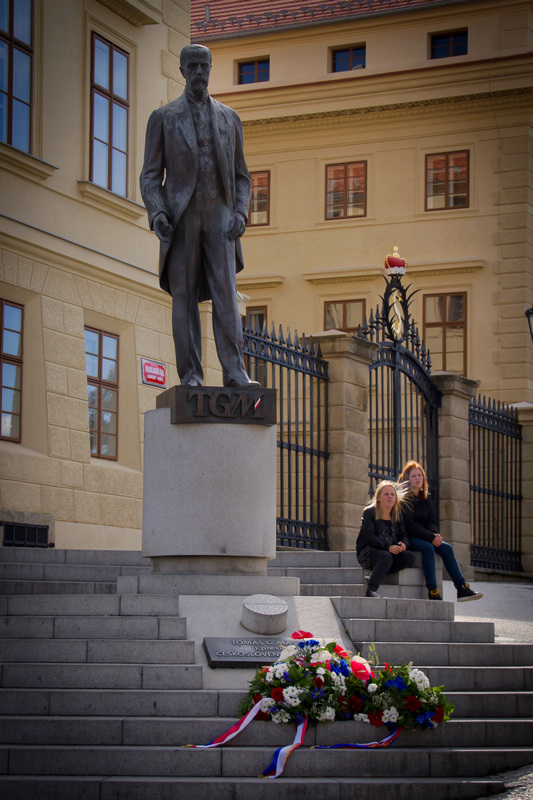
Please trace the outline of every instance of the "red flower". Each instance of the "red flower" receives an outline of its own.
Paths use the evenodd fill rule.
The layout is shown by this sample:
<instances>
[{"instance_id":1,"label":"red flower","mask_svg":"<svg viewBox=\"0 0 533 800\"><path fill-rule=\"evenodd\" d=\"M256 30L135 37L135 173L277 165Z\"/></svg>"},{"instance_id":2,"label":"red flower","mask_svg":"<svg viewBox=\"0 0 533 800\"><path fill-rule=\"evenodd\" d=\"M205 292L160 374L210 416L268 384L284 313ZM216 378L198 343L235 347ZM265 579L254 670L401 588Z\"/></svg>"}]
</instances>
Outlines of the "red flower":
<instances>
[{"instance_id":1,"label":"red flower","mask_svg":"<svg viewBox=\"0 0 533 800\"><path fill-rule=\"evenodd\" d=\"M279 702L283 701L283 688L281 687L275 687L271 690L270 694L272 698L273 698L275 702Z\"/></svg>"},{"instance_id":2,"label":"red flower","mask_svg":"<svg viewBox=\"0 0 533 800\"><path fill-rule=\"evenodd\" d=\"M351 660L350 667L352 672L355 677L363 681L366 681L374 677L373 673L367 661L365 660L360 660L357 656Z\"/></svg>"},{"instance_id":3,"label":"red flower","mask_svg":"<svg viewBox=\"0 0 533 800\"><path fill-rule=\"evenodd\" d=\"M433 721L436 723L441 723L444 718L444 710L442 706L439 706L433 716Z\"/></svg>"},{"instance_id":4,"label":"red flower","mask_svg":"<svg viewBox=\"0 0 533 800\"><path fill-rule=\"evenodd\" d=\"M421 707L421 703L414 695L409 695L404 701L404 706L410 711L415 712Z\"/></svg>"},{"instance_id":5,"label":"red flower","mask_svg":"<svg viewBox=\"0 0 533 800\"><path fill-rule=\"evenodd\" d=\"M262 694L258 693L256 694L254 694L253 698L254 704L262 700Z\"/></svg>"},{"instance_id":6,"label":"red flower","mask_svg":"<svg viewBox=\"0 0 533 800\"><path fill-rule=\"evenodd\" d=\"M339 655L343 658L348 659L349 655L341 646L337 644L335 647L333 652L334 652Z\"/></svg>"},{"instance_id":7,"label":"red flower","mask_svg":"<svg viewBox=\"0 0 533 800\"><path fill-rule=\"evenodd\" d=\"M312 680L312 681L318 690L319 689L324 685L324 682L322 678L318 676L315 676Z\"/></svg>"},{"instance_id":8,"label":"red flower","mask_svg":"<svg viewBox=\"0 0 533 800\"><path fill-rule=\"evenodd\" d=\"M382 717L384 712L380 711L369 711L369 722L374 725L378 727L383 725L383 721Z\"/></svg>"},{"instance_id":9,"label":"red flower","mask_svg":"<svg viewBox=\"0 0 533 800\"><path fill-rule=\"evenodd\" d=\"M358 713L361 707L362 704L361 699L355 696L350 697L350 705L351 705L354 712L354 713Z\"/></svg>"},{"instance_id":10,"label":"red flower","mask_svg":"<svg viewBox=\"0 0 533 800\"><path fill-rule=\"evenodd\" d=\"M295 639L309 639L314 638L312 634L303 630L298 630L293 632L290 638Z\"/></svg>"}]
</instances>

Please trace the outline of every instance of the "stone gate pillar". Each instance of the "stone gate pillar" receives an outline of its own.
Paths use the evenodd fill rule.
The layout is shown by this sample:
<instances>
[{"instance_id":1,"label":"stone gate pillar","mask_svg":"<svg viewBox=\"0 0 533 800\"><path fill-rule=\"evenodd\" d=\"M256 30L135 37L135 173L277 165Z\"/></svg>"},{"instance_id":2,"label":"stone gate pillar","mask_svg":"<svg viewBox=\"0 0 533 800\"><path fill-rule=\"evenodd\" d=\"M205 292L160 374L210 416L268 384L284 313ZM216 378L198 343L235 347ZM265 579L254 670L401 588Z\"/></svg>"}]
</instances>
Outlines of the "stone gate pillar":
<instances>
[{"instance_id":1,"label":"stone gate pillar","mask_svg":"<svg viewBox=\"0 0 533 800\"><path fill-rule=\"evenodd\" d=\"M330 331L312 337L320 343L322 355L329 363L329 448L330 456L328 468L328 539L331 550L354 550L363 508L368 503L368 404L369 366L373 360L379 345L338 331Z\"/></svg>"},{"instance_id":2,"label":"stone gate pillar","mask_svg":"<svg viewBox=\"0 0 533 800\"><path fill-rule=\"evenodd\" d=\"M439 487L440 531L444 539L454 545L454 550L462 571L467 579L473 577L473 570L470 564L471 526L470 519L470 475L469 424L468 419L470 399L475 396L475 392L479 382L467 378L461 375L443 372L436 372L431 375L432 380L442 394L442 404L439 410Z\"/></svg>"}]
</instances>

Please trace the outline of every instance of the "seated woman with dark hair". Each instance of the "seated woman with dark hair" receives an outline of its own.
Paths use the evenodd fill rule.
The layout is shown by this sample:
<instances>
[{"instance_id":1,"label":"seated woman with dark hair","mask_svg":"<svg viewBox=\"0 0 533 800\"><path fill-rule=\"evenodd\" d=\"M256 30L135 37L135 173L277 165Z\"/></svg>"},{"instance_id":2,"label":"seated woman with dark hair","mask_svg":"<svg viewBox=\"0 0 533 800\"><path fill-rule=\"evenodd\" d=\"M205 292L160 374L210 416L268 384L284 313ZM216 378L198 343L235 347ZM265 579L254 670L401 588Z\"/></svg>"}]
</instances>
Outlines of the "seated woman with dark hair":
<instances>
[{"instance_id":1,"label":"seated woman with dark hair","mask_svg":"<svg viewBox=\"0 0 533 800\"><path fill-rule=\"evenodd\" d=\"M407 550L407 540L402 513L402 496L398 492L396 484L391 481L381 481L377 487L373 500L364 510L356 546L358 560L363 568L371 570L369 581L365 596L379 598L377 591L382 581L386 575L412 566L415 559L413 553Z\"/></svg>"},{"instance_id":2,"label":"seated woman with dark hair","mask_svg":"<svg viewBox=\"0 0 533 800\"><path fill-rule=\"evenodd\" d=\"M405 464L397 482L406 490L410 508L406 511L405 522L409 538L409 549L421 552L429 600L442 600L437 584L435 554L439 555L457 591L458 602L481 599L483 594L472 590L462 574L452 546L444 541L438 531L436 516L432 501L429 495L426 474L421 465L415 461L410 461Z\"/></svg>"}]
</instances>

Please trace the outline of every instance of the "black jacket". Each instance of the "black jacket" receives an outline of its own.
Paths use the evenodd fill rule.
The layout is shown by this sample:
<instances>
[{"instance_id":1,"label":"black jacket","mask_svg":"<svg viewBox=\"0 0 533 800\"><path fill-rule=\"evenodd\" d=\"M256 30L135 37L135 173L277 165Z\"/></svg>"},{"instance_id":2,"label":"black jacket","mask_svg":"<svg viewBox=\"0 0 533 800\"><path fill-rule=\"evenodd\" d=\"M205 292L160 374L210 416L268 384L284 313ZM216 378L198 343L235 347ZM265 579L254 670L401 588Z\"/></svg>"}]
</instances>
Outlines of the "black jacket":
<instances>
[{"instance_id":1,"label":"black jacket","mask_svg":"<svg viewBox=\"0 0 533 800\"><path fill-rule=\"evenodd\" d=\"M435 510L432 501L430 497L424 498L417 496L409 496L405 516L405 524L408 532L411 536L416 537L432 542L435 535L439 532Z\"/></svg>"},{"instance_id":2,"label":"black jacket","mask_svg":"<svg viewBox=\"0 0 533 800\"><path fill-rule=\"evenodd\" d=\"M359 555L363 549L372 549L387 550L391 544L397 544L402 541L408 546L408 540L403 517L397 523L392 525L393 541L390 540L390 527L385 520L380 519L376 519L376 512L374 506L364 510L361 520L361 526L356 545L357 554Z\"/></svg>"}]
</instances>

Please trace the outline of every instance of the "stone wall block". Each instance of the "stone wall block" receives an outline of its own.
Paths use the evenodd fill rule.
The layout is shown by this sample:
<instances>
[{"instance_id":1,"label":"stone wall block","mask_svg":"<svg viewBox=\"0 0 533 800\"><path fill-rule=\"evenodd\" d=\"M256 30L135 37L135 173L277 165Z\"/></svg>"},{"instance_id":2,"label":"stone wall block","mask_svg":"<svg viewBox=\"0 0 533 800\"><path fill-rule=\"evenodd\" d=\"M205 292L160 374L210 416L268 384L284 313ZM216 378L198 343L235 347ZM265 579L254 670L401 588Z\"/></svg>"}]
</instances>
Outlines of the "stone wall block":
<instances>
[{"instance_id":1,"label":"stone wall block","mask_svg":"<svg viewBox=\"0 0 533 800\"><path fill-rule=\"evenodd\" d=\"M45 360L63 365L80 369L85 369L85 356L84 343L83 339L55 331L45 329L43 333Z\"/></svg>"},{"instance_id":2,"label":"stone wall block","mask_svg":"<svg viewBox=\"0 0 533 800\"><path fill-rule=\"evenodd\" d=\"M90 297L90 304L88 307L94 310L99 312L103 312L104 308L103 301L103 296L102 296L104 287L99 283L92 281L88 281L88 286Z\"/></svg>"},{"instance_id":3,"label":"stone wall block","mask_svg":"<svg viewBox=\"0 0 533 800\"><path fill-rule=\"evenodd\" d=\"M163 7L164 13L164 20L166 23L177 31L181 32L185 35L189 35L190 25L190 2L186 2L183 0L180 3L172 2L172 0L165 0Z\"/></svg>"},{"instance_id":4,"label":"stone wall block","mask_svg":"<svg viewBox=\"0 0 533 800\"><path fill-rule=\"evenodd\" d=\"M136 325L135 328L135 345L136 353L141 356L158 360L161 360L160 349L160 334L154 330Z\"/></svg>"},{"instance_id":5,"label":"stone wall block","mask_svg":"<svg viewBox=\"0 0 533 800\"><path fill-rule=\"evenodd\" d=\"M48 430L49 456L57 458L71 458L70 434L69 430L61 427L49 426Z\"/></svg>"},{"instance_id":6,"label":"stone wall block","mask_svg":"<svg viewBox=\"0 0 533 800\"><path fill-rule=\"evenodd\" d=\"M91 462L90 441L90 436L89 432L72 430L70 432L71 456L74 461L89 463Z\"/></svg>"},{"instance_id":7,"label":"stone wall block","mask_svg":"<svg viewBox=\"0 0 533 800\"><path fill-rule=\"evenodd\" d=\"M140 298L136 296L132 295L128 295L127 300L125 314L125 319L130 322L135 322L137 314L138 309L140 304Z\"/></svg>"},{"instance_id":8,"label":"stone wall block","mask_svg":"<svg viewBox=\"0 0 533 800\"><path fill-rule=\"evenodd\" d=\"M120 319L125 319L126 310L127 304L127 297L128 297L126 293L115 289L114 292L114 312L116 317Z\"/></svg>"},{"instance_id":9,"label":"stone wall block","mask_svg":"<svg viewBox=\"0 0 533 800\"><path fill-rule=\"evenodd\" d=\"M33 266L33 261L27 258L20 256L19 255L17 263L17 282L20 287L29 289L31 285L32 272Z\"/></svg>"},{"instance_id":10,"label":"stone wall block","mask_svg":"<svg viewBox=\"0 0 533 800\"><path fill-rule=\"evenodd\" d=\"M101 524L101 504L100 495L96 493L74 490L74 513L76 522L84 523L97 524Z\"/></svg>"},{"instance_id":11,"label":"stone wall block","mask_svg":"<svg viewBox=\"0 0 533 800\"><path fill-rule=\"evenodd\" d=\"M41 306L43 327L62 332L64 331L63 308L63 301L42 295L41 298Z\"/></svg>"},{"instance_id":12,"label":"stone wall block","mask_svg":"<svg viewBox=\"0 0 533 800\"><path fill-rule=\"evenodd\" d=\"M142 473L133 470L121 469L115 470L114 490L117 494L129 497L142 498L143 494L143 478Z\"/></svg>"},{"instance_id":13,"label":"stone wall block","mask_svg":"<svg viewBox=\"0 0 533 800\"><path fill-rule=\"evenodd\" d=\"M166 320L167 310L164 305L146 300L141 300L139 304L135 321L137 325L146 327L151 330L166 333L167 327Z\"/></svg>"},{"instance_id":14,"label":"stone wall block","mask_svg":"<svg viewBox=\"0 0 533 800\"><path fill-rule=\"evenodd\" d=\"M106 463L102 460L92 458L91 463L84 466L84 490L92 492L97 492L111 494L115 493L116 470L114 468L114 463Z\"/></svg>"},{"instance_id":15,"label":"stone wall block","mask_svg":"<svg viewBox=\"0 0 533 800\"><path fill-rule=\"evenodd\" d=\"M79 369L69 368L68 367L67 372L68 392L69 396L87 401L87 377L86 372Z\"/></svg>"},{"instance_id":16,"label":"stone wall block","mask_svg":"<svg viewBox=\"0 0 533 800\"><path fill-rule=\"evenodd\" d=\"M61 472L61 485L65 487L79 489L83 488L83 465L78 462L73 462L69 460L64 460L60 462Z\"/></svg>"},{"instance_id":17,"label":"stone wall block","mask_svg":"<svg viewBox=\"0 0 533 800\"><path fill-rule=\"evenodd\" d=\"M89 288L89 283L87 279L76 275L74 275L73 278L80 302L81 306L85 308L92 309L92 303L91 294Z\"/></svg>"},{"instance_id":18,"label":"stone wall block","mask_svg":"<svg viewBox=\"0 0 533 800\"><path fill-rule=\"evenodd\" d=\"M135 499L109 495L101 495L102 524L112 525L120 527L128 527L135 528L137 525L137 508Z\"/></svg>"},{"instance_id":19,"label":"stone wall block","mask_svg":"<svg viewBox=\"0 0 533 800\"><path fill-rule=\"evenodd\" d=\"M83 310L80 305L76 305L64 303L63 308L64 329L65 333L82 338L84 337L84 321Z\"/></svg>"},{"instance_id":20,"label":"stone wall block","mask_svg":"<svg viewBox=\"0 0 533 800\"><path fill-rule=\"evenodd\" d=\"M18 277L17 264L17 256L13 252L4 250L2 253L2 280L8 283L16 285Z\"/></svg>"},{"instance_id":21,"label":"stone wall block","mask_svg":"<svg viewBox=\"0 0 533 800\"><path fill-rule=\"evenodd\" d=\"M67 369L63 365L48 362L45 365L46 385L47 391L59 394L68 394Z\"/></svg>"},{"instance_id":22,"label":"stone wall block","mask_svg":"<svg viewBox=\"0 0 533 800\"><path fill-rule=\"evenodd\" d=\"M49 393L47 398L48 416L50 424L75 429L73 430L88 431L88 423L87 402L73 398Z\"/></svg>"},{"instance_id":23,"label":"stone wall block","mask_svg":"<svg viewBox=\"0 0 533 800\"><path fill-rule=\"evenodd\" d=\"M68 272L50 267L48 270L43 288L43 294L47 296L78 305L81 304L72 275Z\"/></svg>"},{"instance_id":24,"label":"stone wall block","mask_svg":"<svg viewBox=\"0 0 533 800\"><path fill-rule=\"evenodd\" d=\"M30 289L37 293L41 293L42 291L48 270L47 266L39 262L33 262Z\"/></svg>"},{"instance_id":25,"label":"stone wall block","mask_svg":"<svg viewBox=\"0 0 533 800\"><path fill-rule=\"evenodd\" d=\"M42 509L41 504L41 488L39 484L23 483L11 480L0 480L0 507L12 511L20 511L41 513Z\"/></svg>"},{"instance_id":26,"label":"stone wall block","mask_svg":"<svg viewBox=\"0 0 533 800\"><path fill-rule=\"evenodd\" d=\"M68 521L74 521L74 499L72 489L47 486L41 486L42 508L43 513L47 513L53 515L56 519Z\"/></svg>"}]
</instances>

